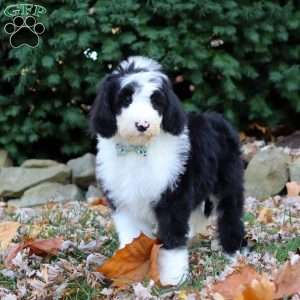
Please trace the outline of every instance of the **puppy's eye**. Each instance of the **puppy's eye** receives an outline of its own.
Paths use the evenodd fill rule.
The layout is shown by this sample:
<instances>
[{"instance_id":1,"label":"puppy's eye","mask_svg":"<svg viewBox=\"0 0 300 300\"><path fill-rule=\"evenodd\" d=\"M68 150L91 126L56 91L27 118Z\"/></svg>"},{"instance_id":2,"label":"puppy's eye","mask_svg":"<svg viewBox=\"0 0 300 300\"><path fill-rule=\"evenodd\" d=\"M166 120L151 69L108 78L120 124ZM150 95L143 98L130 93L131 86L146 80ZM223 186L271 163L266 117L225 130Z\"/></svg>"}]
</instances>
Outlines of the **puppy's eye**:
<instances>
[{"instance_id":1,"label":"puppy's eye","mask_svg":"<svg viewBox=\"0 0 300 300\"><path fill-rule=\"evenodd\" d=\"M131 103L132 99L132 95L127 95L123 98L123 102L122 100L123 104L129 105Z\"/></svg>"},{"instance_id":2,"label":"puppy's eye","mask_svg":"<svg viewBox=\"0 0 300 300\"><path fill-rule=\"evenodd\" d=\"M165 98L162 92L160 91L155 91L151 96L151 101L154 107L160 110L162 110L165 105Z\"/></svg>"},{"instance_id":3,"label":"puppy's eye","mask_svg":"<svg viewBox=\"0 0 300 300\"><path fill-rule=\"evenodd\" d=\"M119 101L122 106L126 106L130 105L131 101L132 103L132 99L133 91L130 89L125 89L120 93L119 97Z\"/></svg>"}]
</instances>

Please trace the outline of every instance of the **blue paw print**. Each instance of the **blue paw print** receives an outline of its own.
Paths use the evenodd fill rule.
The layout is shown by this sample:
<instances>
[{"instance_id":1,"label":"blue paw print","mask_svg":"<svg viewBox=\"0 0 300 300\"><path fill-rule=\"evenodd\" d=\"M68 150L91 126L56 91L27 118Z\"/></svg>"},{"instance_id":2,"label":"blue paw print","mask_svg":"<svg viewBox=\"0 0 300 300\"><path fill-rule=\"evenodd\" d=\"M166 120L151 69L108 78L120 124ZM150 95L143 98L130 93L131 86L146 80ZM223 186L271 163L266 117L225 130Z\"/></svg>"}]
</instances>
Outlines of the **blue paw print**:
<instances>
[{"instance_id":1,"label":"blue paw print","mask_svg":"<svg viewBox=\"0 0 300 300\"><path fill-rule=\"evenodd\" d=\"M11 23L7 23L4 28L5 32L10 35L10 43L12 47L17 48L23 45L26 45L30 47L36 47L39 43L39 37L45 30L45 26L41 23L37 23L33 16L22 17L20 16L16 16Z\"/></svg>"}]
</instances>

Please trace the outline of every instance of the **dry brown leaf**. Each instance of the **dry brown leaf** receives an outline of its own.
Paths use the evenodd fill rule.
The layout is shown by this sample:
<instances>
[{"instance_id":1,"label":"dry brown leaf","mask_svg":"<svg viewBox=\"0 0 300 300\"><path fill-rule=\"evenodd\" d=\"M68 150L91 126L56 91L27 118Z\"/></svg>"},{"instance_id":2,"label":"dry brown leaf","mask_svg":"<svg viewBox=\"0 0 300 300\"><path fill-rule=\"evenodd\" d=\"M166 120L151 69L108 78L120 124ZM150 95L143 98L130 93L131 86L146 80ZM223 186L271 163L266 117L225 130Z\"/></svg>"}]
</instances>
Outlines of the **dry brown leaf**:
<instances>
[{"instance_id":1,"label":"dry brown leaf","mask_svg":"<svg viewBox=\"0 0 300 300\"><path fill-rule=\"evenodd\" d=\"M88 197L89 208L93 210L98 211L101 215L105 216L109 215L111 211L108 203L106 199L107 198L101 197L90 197L89 199Z\"/></svg>"},{"instance_id":2,"label":"dry brown leaf","mask_svg":"<svg viewBox=\"0 0 300 300\"><path fill-rule=\"evenodd\" d=\"M264 276L259 280L255 279L250 283L252 284L247 285L241 294L237 296L234 300L273 300L274 298L275 288L274 283L270 282L266 276Z\"/></svg>"},{"instance_id":3,"label":"dry brown leaf","mask_svg":"<svg viewBox=\"0 0 300 300\"><path fill-rule=\"evenodd\" d=\"M39 240L24 242L26 243L25 248L29 248L30 250L30 254L35 254L39 256L56 255L61 247L63 242L63 240L61 237L57 237L59 238L55 238L46 240Z\"/></svg>"},{"instance_id":4,"label":"dry brown leaf","mask_svg":"<svg viewBox=\"0 0 300 300\"><path fill-rule=\"evenodd\" d=\"M11 265L11 262L22 249L24 249L23 246L24 246L24 242L23 241L22 243L15 245L9 249L7 256L5 257L4 264L7 266Z\"/></svg>"},{"instance_id":5,"label":"dry brown leaf","mask_svg":"<svg viewBox=\"0 0 300 300\"><path fill-rule=\"evenodd\" d=\"M160 279L158 267L158 260L159 250L161 246L161 244L155 243L152 248L150 258L150 265L148 275L148 277L154 281L155 282L159 282Z\"/></svg>"},{"instance_id":6,"label":"dry brown leaf","mask_svg":"<svg viewBox=\"0 0 300 300\"><path fill-rule=\"evenodd\" d=\"M276 276L275 277L274 282L276 286L276 290L275 297L274 299L278 299L282 298L287 297L300 292L300 259L297 260L297 261L293 263L289 262L285 263L278 272Z\"/></svg>"},{"instance_id":7,"label":"dry brown leaf","mask_svg":"<svg viewBox=\"0 0 300 300\"><path fill-rule=\"evenodd\" d=\"M21 224L17 222L3 222L5 223L0 223L0 250L5 250L8 246L13 238L14 238L17 232L17 231Z\"/></svg>"},{"instance_id":8,"label":"dry brown leaf","mask_svg":"<svg viewBox=\"0 0 300 300\"><path fill-rule=\"evenodd\" d=\"M157 241L150 238L143 234L142 234L132 242L116 252L113 257L104 262L97 270L110 279L113 280L115 286L123 287L134 282L142 281L146 276L155 281L159 281L159 275L157 265L157 259L160 246Z\"/></svg>"},{"instance_id":9,"label":"dry brown leaf","mask_svg":"<svg viewBox=\"0 0 300 300\"><path fill-rule=\"evenodd\" d=\"M240 132L239 135L240 140L242 143L245 139L246 141L247 136L245 132Z\"/></svg>"},{"instance_id":10,"label":"dry brown leaf","mask_svg":"<svg viewBox=\"0 0 300 300\"><path fill-rule=\"evenodd\" d=\"M25 226L28 230L28 235L26 235L26 239L31 240L35 240L43 230L45 226L46 225L39 225L33 224L35 225L30 224Z\"/></svg>"},{"instance_id":11,"label":"dry brown leaf","mask_svg":"<svg viewBox=\"0 0 300 300\"><path fill-rule=\"evenodd\" d=\"M109 206L108 202L107 202L106 198L102 197L89 197L87 201L89 204L90 205L98 205Z\"/></svg>"},{"instance_id":12,"label":"dry brown leaf","mask_svg":"<svg viewBox=\"0 0 300 300\"><path fill-rule=\"evenodd\" d=\"M273 218L272 216L273 214L272 209L265 207L261 209L258 216L258 222L262 223L263 224L267 224L273 222Z\"/></svg>"},{"instance_id":13,"label":"dry brown leaf","mask_svg":"<svg viewBox=\"0 0 300 300\"><path fill-rule=\"evenodd\" d=\"M111 210L108 206L105 206L101 204L97 204L99 205L91 205L89 208L100 213L103 216L108 216L110 214Z\"/></svg>"},{"instance_id":14,"label":"dry brown leaf","mask_svg":"<svg viewBox=\"0 0 300 300\"><path fill-rule=\"evenodd\" d=\"M212 299L215 300L225 300L225 299L222 295L218 293L214 293L212 296Z\"/></svg>"},{"instance_id":15,"label":"dry brown leaf","mask_svg":"<svg viewBox=\"0 0 300 300\"><path fill-rule=\"evenodd\" d=\"M19 252L26 248L30 248L29 254L35 254L39 256L56 255L57 255L58 251L61 247L64 240L60 237L57 238L54 238L46 240L30 240L22 242L19 244L14 246L9 250L8 254L5 259L5 265L10 265L13 259L18 253Z\"/></svg>"},{"instance_id":16,"label":"dry brown leaf","mask_svg":"<svg viewBox=\"0 0 300 300\"><path fill-rule=\"evenodd\" d=\"M300 184L294 181L286 183L287 192L287 196L292 197L297 197L300 193Z\"/></svg>"},{"instance_id":17,"label":"dry brown leaf","mask_svg":"<svg viewBox=\"0 0 300 300\"><path fill-rule=\"evenodd\" d=\"M255 122L255 123L250 124L249 129L256 130L260 132L264 135L265 135L270 132L270 129L269 128Z\"/></svg>"},{"instance_id":18,"label":"dry brown leaf","mask_svg":"<svg viewBox=\"0 0 300 300\"><path fill-rule=\"evenodd\" d=\"M212 294L219 294L223 296L225 300L233 299L241 293L243 286L251 283L255 279L260 279L261 275L257 273L255 269L247 264L242 263L236 267L235 271L229 275L222 281L216 283L212 286L211 290Z\"/></svg>"}]
</instances>

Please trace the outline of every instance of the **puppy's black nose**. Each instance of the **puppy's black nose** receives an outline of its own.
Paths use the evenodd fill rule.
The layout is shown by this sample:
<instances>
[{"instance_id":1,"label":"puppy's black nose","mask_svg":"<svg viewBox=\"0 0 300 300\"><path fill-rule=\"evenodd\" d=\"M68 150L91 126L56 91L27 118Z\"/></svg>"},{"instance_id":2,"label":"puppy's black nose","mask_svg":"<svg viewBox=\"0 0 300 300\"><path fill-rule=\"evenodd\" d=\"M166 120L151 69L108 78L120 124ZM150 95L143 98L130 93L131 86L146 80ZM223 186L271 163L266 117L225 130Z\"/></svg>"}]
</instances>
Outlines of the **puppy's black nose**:
<instances>
[{"instance_id":1,"label":"puppy's black nose","mask_svg":"<svg viewBox=\"0 0 300 300\"><path fill-rule=\"evenodd\" d=\"M150 124L146 121L144 122L136 122L135 125L138 131L143 132L144 132L149 128Z\"/></svg>"}]
</instances>

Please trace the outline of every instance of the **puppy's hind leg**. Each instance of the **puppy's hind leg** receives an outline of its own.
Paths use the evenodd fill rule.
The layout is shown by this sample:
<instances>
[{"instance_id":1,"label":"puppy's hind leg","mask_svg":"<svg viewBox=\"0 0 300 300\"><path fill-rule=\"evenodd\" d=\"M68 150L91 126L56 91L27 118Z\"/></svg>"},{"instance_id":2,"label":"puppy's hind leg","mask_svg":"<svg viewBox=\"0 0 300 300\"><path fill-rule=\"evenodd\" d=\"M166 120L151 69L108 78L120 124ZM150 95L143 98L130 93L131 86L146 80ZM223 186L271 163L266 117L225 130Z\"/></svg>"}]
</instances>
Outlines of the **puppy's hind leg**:
<instances>
[{"instance_id":1,"label":"puppy's hind leg","mask_svg":"<svg viewBox=\"0 0 300 300\"><path fill-rule=\"evenodd\" d=\"M218 230L220 242L225 252L232 254L237 250L241 249L244 245L244 225L242 220L243 214L244 195L243 194L243 168L241 162L237 156L235 160L227 161L227 165L223 168L223 174L220 174L219 185L219 190L218 197L219 201L217 207L217 218Z\"/></svg>"},{"instance_id":2,"label":"puppy's hind leg","mask_svg":"<svg viewBox=\"0 0 300 300\"><path fill-rule=\"evenodd\" d=\"M240 204L243 200L242 195L233 193L230 195L224 195L220 200L218 207L218 230L220 242L225 252L231 254L238 250L243 246L244 238L244 225L242 221L242 214L243 212L242 207Z\"/></svg>"}]
</instances>

